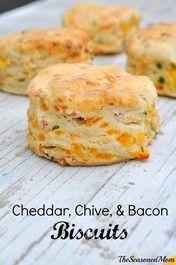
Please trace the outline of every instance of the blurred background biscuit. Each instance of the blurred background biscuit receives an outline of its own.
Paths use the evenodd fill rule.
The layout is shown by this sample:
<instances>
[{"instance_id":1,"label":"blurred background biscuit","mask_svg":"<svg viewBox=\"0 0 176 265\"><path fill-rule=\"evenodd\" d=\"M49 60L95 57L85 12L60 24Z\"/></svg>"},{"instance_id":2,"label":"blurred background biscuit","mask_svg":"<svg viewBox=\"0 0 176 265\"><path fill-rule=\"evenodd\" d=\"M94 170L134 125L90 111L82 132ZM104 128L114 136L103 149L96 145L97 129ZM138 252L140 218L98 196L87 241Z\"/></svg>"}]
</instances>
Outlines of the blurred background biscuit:
<instances>
[{"instance_id":1,"label":"blurred background biscuit","mask_svg":"<svg viewBox=\"0 0 176 265\"><path fill-rule=\"evenodd\" d=\"M145 75L149 76L154 83L157 89L159 95L163 95L167 96L176 97L176 24L171 24L161 23L154 25L150 26L147 28L138 30L138 32L134 34L131 34L127 42L127 53L128 57L127 68L129 72L140 75Z\"/></svg>"},{"instance_id":2,"label":"blurred background biscuit","mask_svg":"<svg viewBox=\"0 0 176 265\"><path fill-rule=\"evenodd\" d=\"M67 12L64 17L64 22L65 26L78 28L87 32L91 39L93 48L93 53L96 55L114 54L119 53L123 51L124 44L124 40L129 33L130 32L138 27L140 19L138 11L127 6L108 5L98 4L81 4L74 7Z\"/></svg>"},{"instance_id":3,"label":"blurred background biscuit","mask_svg":"<svg viewBox=\"0 0 176 265\"><path fill-rule=\"evenodd\" d=\"M27 93L27 86L30 80L43 68L52 64L62 62L90 62L90 50L89 39L87 34L77 29L73 29L59 28L61 29L37 30L26 31L19 33L0 37L0 89L9 92L17 94L26 95Z\"/></svg>"}]
</instances>

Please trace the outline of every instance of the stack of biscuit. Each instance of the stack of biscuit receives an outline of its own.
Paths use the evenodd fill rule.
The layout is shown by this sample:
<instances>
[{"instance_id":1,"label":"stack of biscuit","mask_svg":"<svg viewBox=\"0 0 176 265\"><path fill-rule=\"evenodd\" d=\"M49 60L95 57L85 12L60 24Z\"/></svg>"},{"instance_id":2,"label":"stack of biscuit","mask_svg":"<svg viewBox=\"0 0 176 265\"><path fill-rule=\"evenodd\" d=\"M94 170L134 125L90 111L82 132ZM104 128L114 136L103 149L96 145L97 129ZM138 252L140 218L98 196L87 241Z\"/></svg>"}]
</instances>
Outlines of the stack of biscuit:
<instances>
[{"instance_id":1,"label":"stack of biscuit","mask_svg":"<svg viewBox=\"0 0 176 265\"><path fill-rule=\"evenodd\" d=\"M70 9L64 16L64 28L44 30L34 30L20 33L0 38L0 88L5 91L18 94L29 95L28 128L28 140L30 149L38 155L57 162L62 165L85 166L106 165L132 159L146 160L150 155L148 147L159 130L160 126L160 120L155 106L157 94L167 96L176 97L176 25L163 23L143 29L139 29L140 17L139 12L132 8L124 6L91 4L81 4ZM100 55L117 54L125 51L127 54L127 72L117 67L108 65L100 66L94 65L91 61L92 56Z\"/></svg>"}]
</instances>

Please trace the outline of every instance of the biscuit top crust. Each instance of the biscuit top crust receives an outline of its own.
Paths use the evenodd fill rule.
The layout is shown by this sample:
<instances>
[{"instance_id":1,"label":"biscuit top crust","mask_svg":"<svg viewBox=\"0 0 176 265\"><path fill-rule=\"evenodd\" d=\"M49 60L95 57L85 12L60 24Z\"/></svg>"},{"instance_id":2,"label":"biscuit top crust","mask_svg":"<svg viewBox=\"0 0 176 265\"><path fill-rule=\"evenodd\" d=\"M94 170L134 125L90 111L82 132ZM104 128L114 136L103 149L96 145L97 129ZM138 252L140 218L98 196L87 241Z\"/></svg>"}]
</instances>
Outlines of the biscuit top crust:
<instances>
[{"instance_id":1,"label":"biscuit top crust","mask_svg":"<svg viewBox=\"0 0 176 265\"><path fill-rule=\"evenodd\" d=\"M130 20L135 19L140 19L140 16L138 11L127 6L115 5L107 5L95 4L91 3L93 4L81 4L74 7L70 10L68 12L64 17L64 21L67 26L72 26L72 25L81 29L90 31L100 29L107 29L113 27L118 24L129 19Z\"/></svg>"},{"instance_id":2,"label":"biscuit top crust","mask_svg":"<svg viewBox=\"0 0 176 265\"><path fill-rule=\"evenodd\" d=\"M31 101L36 101L37 99L41 99L47 102L48 106L52 108L57 107L65 111L66 115L75 111L81 113L87 113L101 110L104 107L110 106L111 107L115 106L130 109L137 109L139 108L144 109L153 104L156 97L156 90L153 84L148 77L142 76L135 76L130 74L119 68L112 66L102 66L83 64L80 63L76 64L59 64L47 67L38 74L31 82L28 87L29 97Z\"/></svg>"},{"instance_id":3,"label":"biscuit top crust","mask_svg":"<svg viewBox=\"0 0 176 265\"><path fill-rule=\"evenodd\" d=\"M20 52L27 51L32 52L44 50L48 51L48 53L53 53L60 50L61 46L63 50L63 48L69 49L73 47L77 47L77 48L81 49L83 44L84 44L89 41L87 34L80 30L76 29L58 28L60 29L48 29L44 30L40 29L35 30L25 31L19 33L3 36L0 37L0 49L5 49L10 50L8 49L13 48Z\"/></svg>"},{"instance_id":4,"label":"biscuit top crust","mask_svg":"<svg viewBox=\"0 0 176 265\"><path fill-rule=\"evenodd\" d=\"M170 60L174 62L176 62L176 24L159 23L161 24L152 25L147 28L143 29L139 29L135 34L131 34L128 40L127 50L128 52L133 54L133 52L140 56L148 54L150 56L152 56L152 58L156 58L160 57L161 60Z\"/></svg>"}]
</instances>

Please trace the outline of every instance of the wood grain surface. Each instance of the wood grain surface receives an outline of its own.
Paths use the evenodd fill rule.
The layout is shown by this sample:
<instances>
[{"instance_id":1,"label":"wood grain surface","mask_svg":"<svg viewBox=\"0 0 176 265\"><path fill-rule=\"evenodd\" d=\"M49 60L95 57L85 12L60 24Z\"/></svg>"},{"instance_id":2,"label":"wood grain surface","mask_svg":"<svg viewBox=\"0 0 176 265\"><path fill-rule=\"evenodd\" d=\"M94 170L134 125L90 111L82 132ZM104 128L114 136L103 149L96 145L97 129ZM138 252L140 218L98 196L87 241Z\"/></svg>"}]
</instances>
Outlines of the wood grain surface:
<instances>
[{"instance_id":1,"label":"wood grain surface","mask_svg":"<svg viewBox=\"0 0 176 265\"><path fill-rule=\"evenodd\" d=\"M162 127L151 148L151 156L148 162L133 161L105 167L62 167L54 163L38 157L28 149L26 140L27 128L27 118L28 98L8 94L1 92L0 97L0 265L46 265L50 264L55 265L105 265L118 264L118 255L143 257L170 256L176 254L176 100L168 98L159 98L157 104L162 122ZM40 207L44 204L50 207L52 203L57 207L69 207L73 209L78 204L86 204L87 206L108 207L112 213L115 213L116 205L122 204L126 210L128 204L133 204L137 207L167 207L169 216L136 216L130 217L126 215L119 217L114 214L110 217L78 217L73 212L71 218L66 217L46 216L13 216L12 211L13 204L22 204L26 207ZM60 23L64 10L77 1L38 1L33 4L0 15L0 34L4 34L34 27L57 27ZM60 220L68 220L80 228L97 227L107 227L109 223L118 224L130 232L126 240L51 240L52 225ZM129 1L118 1L119 2L136 7L141 11L143 19L142 26L159 21L175 22L176 18L175 0L151 0ZM126 55L95 58L95 63L119 65L125 67ZM110 3L118 3L115 1L103 1Z\"/></svg>"}]
</instances>

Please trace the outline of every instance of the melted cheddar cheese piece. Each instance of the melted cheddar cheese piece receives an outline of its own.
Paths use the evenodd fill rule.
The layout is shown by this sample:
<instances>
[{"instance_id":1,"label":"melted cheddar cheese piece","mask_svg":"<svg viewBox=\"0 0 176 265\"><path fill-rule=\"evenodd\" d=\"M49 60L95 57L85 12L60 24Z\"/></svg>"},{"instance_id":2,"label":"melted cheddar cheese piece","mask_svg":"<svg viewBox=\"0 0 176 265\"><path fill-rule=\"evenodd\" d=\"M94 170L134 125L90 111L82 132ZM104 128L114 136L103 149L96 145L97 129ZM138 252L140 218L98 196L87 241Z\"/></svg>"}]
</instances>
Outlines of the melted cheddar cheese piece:
<instances>
[{"instance_id":1,"label":"melted cheddar cheese piece","mask_svg":"<svg viewBox=\"0 0 176 265\"><path fill-rule=\"evenodd\" d=\"M0 58L0 69L3 69L7 67L9 62L8 63L8 59L6 58Z\"/></svg>"},{"instance_id":2,"label":"melted cheddar cheese piece","mask_svg":"<svg viewBox=\"0 0 176 265\"><path fill-rule=\"evenodd\" d=\"M134 141L134 137L132 135L125 133L123 133L123 134L117 137L117 141L121 143L120 144L124 146L124 147L128 147L132 145Z\"/></svg>"},{"instance_id":3,"label":"melted cheddar cheese piece","mask_svg":"<svg viewBox=\"0 0 176 265\"><path fill-rule=\"evenodd\" d=\"M64 134L63 131L56 129L55 132L56 135L59 136L63 134Z\"/></svg>"},{"instance_id":4,"label":"melted cheddar cheese piece","mask_svg":"<svg viewBox=\"0 0 176 265\"><path fill-rule=\"evenodd\" d=\"M37 137L39 141L45 141L46 139L45 135L41 133L37 135L39 136Z\"/></svg>"},{"instance_id":5,"label":"melted cheddar cheese piece","mask_svg":"<svg viewBox=\"0 0 176 265\"><path fill-rule=\"evenodd\" d=\"M170 70L172 71L168 71L168 77L170 81L171 82L175 84L176 84L176 70Z\"/></svg>"},{"instance_id":6,"label":"melted cheddar cheese piece","mask_svg":"<svg viewBox=\"0 0 176 265\"><path fill-rule=\"evenodd\" d=\"M101 124L100 127L100 128L104 128L108 127L109 124L106 122L105 122Z\"/></svg>"},{"instance_id":7,"label":"melted cheddar cheese piece","mask_svg":"<svg viewBox=\"0 0 176 265\"><path fill-rule=\"evenodd\" d=\"M110 160L111 159L113 155L108 153L98 153L96 156L97 159L108 160Z\"/></svg>"}]
</instances>

